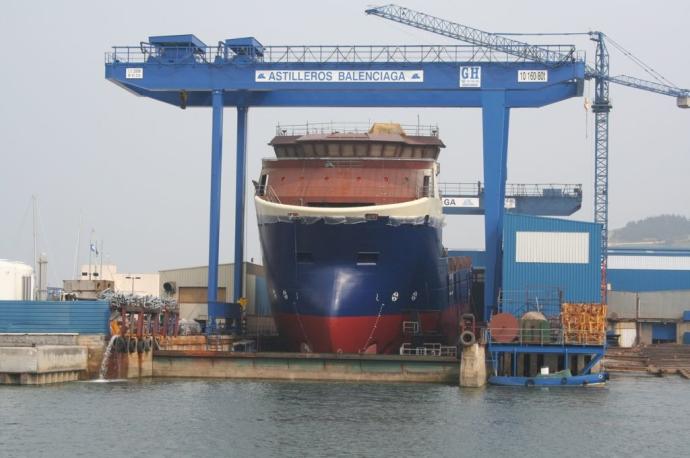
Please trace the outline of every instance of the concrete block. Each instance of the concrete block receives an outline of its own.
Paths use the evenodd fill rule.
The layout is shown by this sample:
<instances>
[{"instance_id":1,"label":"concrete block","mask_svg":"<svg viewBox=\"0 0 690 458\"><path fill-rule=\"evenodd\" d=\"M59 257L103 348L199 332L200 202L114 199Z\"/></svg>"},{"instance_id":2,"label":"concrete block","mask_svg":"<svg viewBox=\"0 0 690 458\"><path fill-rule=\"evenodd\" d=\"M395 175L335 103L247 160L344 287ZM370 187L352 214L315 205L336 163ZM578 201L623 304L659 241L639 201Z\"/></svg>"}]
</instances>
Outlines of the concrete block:
<instances>
[{"instance_id":1,"label":"concrete block","mask_svg":"<svg viewBox=\"0 0 690 458\"><path fill-rule=\"evenodd\" d=\"M65 371L78 371L85 370L87 366L87 351L86 347L75 346L49 345L44 346L30 347L0 347L0 373L45 373Z\"/></svg>"},{"instance_id":2,"label":"concrete block","mask_svg":"<svg viewBox=\"0 0 690 458\"><path fill-rule=\"evenodd\" d=\"M461 356L459 383L461 387L481 387L485 385L487 380L485 346L476 343L471 346L464 347Z\"/></svg>"},{"instance_id":3,"label":"concrete block","mask_svg":"<svg viewBox=\"0 0 690 458\"><path fill-rule=\"evenodd\" d=\"M37 357L38 349L31 347L2 347L0 350L0 373L37 373Z\"/></svg>"},{"instance_id":4,"label":"concrete block","mask_svg":"<svg viewBox=\"0 0 690 458\"><path fill-rule=\"evenodd\" d=\"M11 346L21 347L24 346L29 347L43 345L78 345L78 339L79 335L75 333L0 333L0 347Z\"/></svg>"}]
</instances>

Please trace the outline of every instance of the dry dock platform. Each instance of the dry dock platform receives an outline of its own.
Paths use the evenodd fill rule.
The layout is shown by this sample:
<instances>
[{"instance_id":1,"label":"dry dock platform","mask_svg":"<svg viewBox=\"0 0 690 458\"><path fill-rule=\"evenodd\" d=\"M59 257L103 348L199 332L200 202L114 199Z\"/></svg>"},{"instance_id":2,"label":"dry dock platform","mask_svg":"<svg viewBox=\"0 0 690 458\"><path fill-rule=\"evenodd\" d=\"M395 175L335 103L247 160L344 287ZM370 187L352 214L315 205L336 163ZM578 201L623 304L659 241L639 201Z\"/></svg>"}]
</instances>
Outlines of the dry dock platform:
<instances>
[{"instance_id":1,"label":"dry dock platform","mask_svg":"<svg viewBox=\"0 0 690 458\"><path fill-rule=\"evenodd\" d=\"M153 363L153 377L197 377L240 379L259 379L374 382L416 382L457 384L459 375L459 360L453 357L386 355L331 354L266 352L258 353L246 353L199 350L162 350L154 352Z\"/></svg>"}]
</instances>

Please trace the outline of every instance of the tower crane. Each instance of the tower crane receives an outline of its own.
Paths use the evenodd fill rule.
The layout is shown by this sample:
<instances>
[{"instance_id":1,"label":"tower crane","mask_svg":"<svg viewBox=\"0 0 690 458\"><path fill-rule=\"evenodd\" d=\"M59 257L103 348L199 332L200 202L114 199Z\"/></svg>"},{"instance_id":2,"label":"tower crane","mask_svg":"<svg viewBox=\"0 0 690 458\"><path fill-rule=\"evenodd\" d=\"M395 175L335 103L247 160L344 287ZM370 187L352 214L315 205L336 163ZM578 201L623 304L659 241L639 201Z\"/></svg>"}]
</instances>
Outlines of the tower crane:
<instances>
[{"instance_id":1,"label":"tower crane","mask_svg":"<svg viewBox=\"0 0 690 458\"><path fill-rule=\"evenodd\" d=\"M606 301L607 282L606 278L608 238L608 195L609 113L612 107L609 97L609 84L613 83L668 96L676 97L678 108L690 108L690 90L677 87L612 40L601 31L585 32L596 45L594 67L586 66L585 79L593 79L595 84L595 97L591 108L595 116L595 165L594 200L594 222L601 224L601 272L602 302ZM374 15L399 23L475 45L491 51L497 51L521 59L551 65L569 61L575 53L574 46L567 51L549 49L506 37L507 34L496 34L487 32L393 4L366 9L366 14ZM657 81L650 81L625 75L611 76L609 72L609 53L606 44L607 40L637 64Z\"/></svg>"}]
</instances>

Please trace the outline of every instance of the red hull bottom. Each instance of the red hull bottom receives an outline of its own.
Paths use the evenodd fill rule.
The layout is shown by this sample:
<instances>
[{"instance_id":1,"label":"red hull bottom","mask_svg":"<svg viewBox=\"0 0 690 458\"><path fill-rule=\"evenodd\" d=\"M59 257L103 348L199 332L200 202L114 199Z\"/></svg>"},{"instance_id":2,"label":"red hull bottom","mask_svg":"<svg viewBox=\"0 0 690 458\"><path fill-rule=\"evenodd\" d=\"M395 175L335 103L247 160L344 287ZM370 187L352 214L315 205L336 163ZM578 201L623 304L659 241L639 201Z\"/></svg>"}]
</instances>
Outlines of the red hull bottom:
<instances>
[{"instance_id":1,"label":"red hull bottom","mask_svg":"<svg viewBox=\"0 0 690 458\"><path fill-rule=\"evenodd\" d=\"M276 323L280 334L285 340L291 351L307 351L319 353L364 353L397 354L403 341L402 327L403 321L411 319L407 314L385 315L380 316L332 317L286 314L281 314L276 317ZM457 338L458 320L458 307L454 306L440 312L423 312L418 314L423 332L438 331L444 338L442 344L455 344Z\"/></svg>"}]
</instances>

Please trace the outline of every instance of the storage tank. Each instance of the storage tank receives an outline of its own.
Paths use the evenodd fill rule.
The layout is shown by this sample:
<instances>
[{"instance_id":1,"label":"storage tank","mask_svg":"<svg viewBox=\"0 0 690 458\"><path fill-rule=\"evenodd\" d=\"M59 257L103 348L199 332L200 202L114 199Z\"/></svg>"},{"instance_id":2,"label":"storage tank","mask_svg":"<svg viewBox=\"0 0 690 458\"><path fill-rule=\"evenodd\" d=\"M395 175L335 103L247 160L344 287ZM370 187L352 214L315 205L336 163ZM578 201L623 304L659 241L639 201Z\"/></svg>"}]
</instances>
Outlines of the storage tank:
<instances>
[{"instance_id":1,"label":"storage tank","mask_svg":"<svg viewBox=\"0 0 690 458\"><path fill-rule=\"evenodd\" d=\"M23 262L0 259L0 300L33 300L34 281L33 268Z\"/></svg>"}]
</instances>

